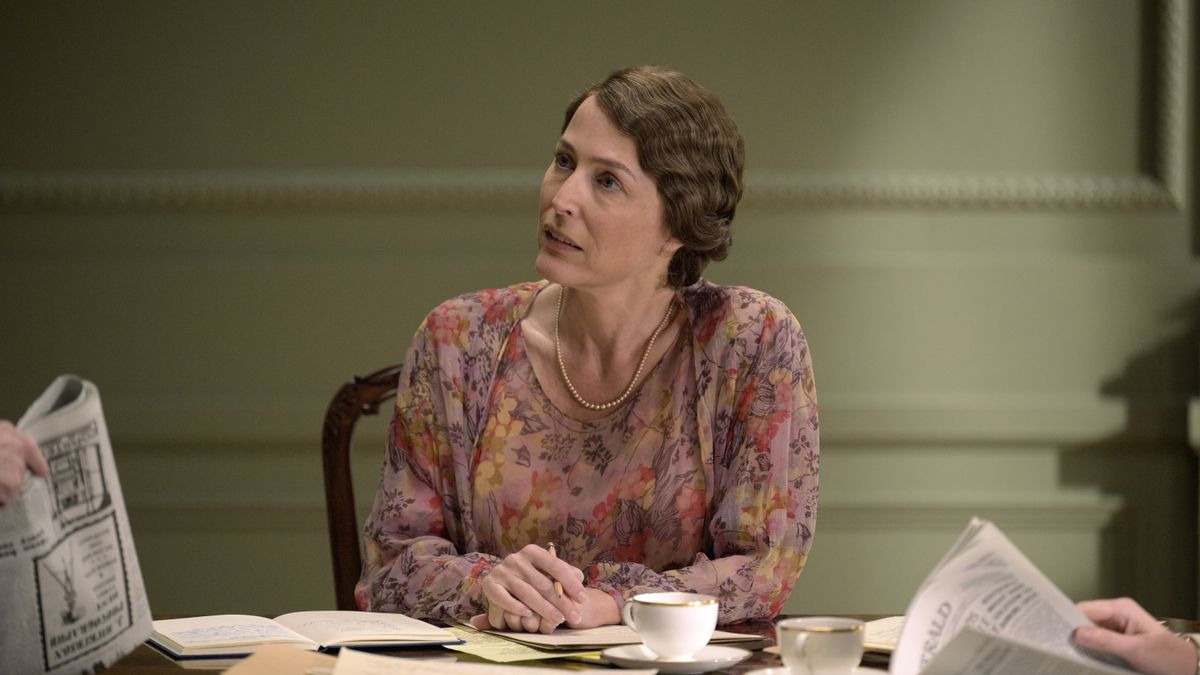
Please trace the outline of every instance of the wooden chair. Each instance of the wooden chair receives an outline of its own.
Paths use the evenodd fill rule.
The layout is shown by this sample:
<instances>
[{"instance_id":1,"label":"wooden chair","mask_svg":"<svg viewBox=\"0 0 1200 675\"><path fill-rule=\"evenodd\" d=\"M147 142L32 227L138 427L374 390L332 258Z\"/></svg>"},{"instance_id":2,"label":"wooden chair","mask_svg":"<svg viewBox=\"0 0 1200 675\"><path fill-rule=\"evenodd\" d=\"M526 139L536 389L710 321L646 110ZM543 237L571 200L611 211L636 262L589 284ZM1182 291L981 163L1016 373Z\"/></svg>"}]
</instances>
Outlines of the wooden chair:
<instances>
[{"instance_id":1,"label":"wooden chair","mask_svg":"<svg viewBox=\"0 0 1200 675\"><path fill-rule=\"evenodd\" d=\"M357 518L351 470L351 441L354 427L360 416L377 414L381 405L395 397L401 366L393 365L364 376L355 376L353 380L342 385L333 398L326 411L322 435L322 450L326 505L333 567L336 605L339 610L357 610L354 596L354 587L361 574L361 552L359 542L360 523Z\"/></svg>"}]
</instances>

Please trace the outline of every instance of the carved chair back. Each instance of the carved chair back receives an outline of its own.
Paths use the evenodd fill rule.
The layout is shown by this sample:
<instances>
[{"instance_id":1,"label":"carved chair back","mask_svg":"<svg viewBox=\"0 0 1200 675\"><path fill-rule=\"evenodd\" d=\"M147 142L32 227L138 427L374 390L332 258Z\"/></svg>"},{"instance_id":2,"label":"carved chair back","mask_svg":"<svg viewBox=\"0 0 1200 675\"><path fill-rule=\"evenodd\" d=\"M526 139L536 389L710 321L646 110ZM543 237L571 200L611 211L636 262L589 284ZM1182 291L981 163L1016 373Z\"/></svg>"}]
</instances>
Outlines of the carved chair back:
<instances>
[{"instance_id":1,"label":"carved chair back","mask_svg":"<svg viewBox=\"0 0 1200 675\"><path fill-rule=\"evenodd\" d=\"M340 387L327 408L322 435L323 466L328 525L333 567L336 605L339 610L357 610L354 595L354 587L361 574L362 558L359 539L360 524L356 512L351 467L351 440L355 425L361 416L378 414L381 405L393 399L396 394L400 365L392 365L364 376L357 376Z\"/></svg>"}]
</instances>

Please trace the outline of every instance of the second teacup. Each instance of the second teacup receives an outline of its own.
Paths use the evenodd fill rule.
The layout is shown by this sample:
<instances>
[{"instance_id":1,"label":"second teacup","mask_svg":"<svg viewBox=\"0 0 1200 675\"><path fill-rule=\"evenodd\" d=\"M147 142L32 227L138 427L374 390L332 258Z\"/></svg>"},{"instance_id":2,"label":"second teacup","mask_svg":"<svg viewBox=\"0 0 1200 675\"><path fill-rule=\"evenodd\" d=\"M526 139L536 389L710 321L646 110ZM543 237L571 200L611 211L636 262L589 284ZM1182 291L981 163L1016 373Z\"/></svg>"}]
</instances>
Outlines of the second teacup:
<instances>
[{"instance_id":1,"label":"second teacup","mask_svg":"<svg viewBox=\"0 0 1200 675\"><path fill-rule=\"evenodd\" d=\"M777 640L783 661L793 675L850 675L860 663L863 651L865 624L859 620L834 617L805 617L784 619L776 623Z\"/></svg>"},{"instance_id":2,"label":"second teacup","mask_svg":"<svg viewBox=\"0 0 1200 675\"><path fill-rule=\"evenodd\" d=\"M681 592L641 593L625 602L622 612L623 622L636 631L646 647L661 659L674 660L689 659L706 646L716 626L718 610L718 601L715 597L701 594Z\"/></svg>"}]
</instances>

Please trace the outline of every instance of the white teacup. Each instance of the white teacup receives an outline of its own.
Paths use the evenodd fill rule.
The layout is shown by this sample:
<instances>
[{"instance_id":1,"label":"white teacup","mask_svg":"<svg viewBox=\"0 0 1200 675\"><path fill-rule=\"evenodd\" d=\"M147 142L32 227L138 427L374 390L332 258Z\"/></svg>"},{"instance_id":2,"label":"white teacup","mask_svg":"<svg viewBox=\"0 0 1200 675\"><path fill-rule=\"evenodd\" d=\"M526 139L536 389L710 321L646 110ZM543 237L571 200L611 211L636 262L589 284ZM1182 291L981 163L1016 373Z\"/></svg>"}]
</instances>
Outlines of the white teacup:
<instances>
[{"instance_id":1,"label":"white teacup","mask_svg":"<svg viewBox=\"0 0 1200 675\"><path fill-rule=\"evenodd\" d=\"M784 619L776 622L776 636L783 661L792 675L850 675L860 663L863 651L865 624L860 620L832 617L805 617Z\"/></svg>"},{"instance_id":2,"label":"white teacup","mask_svg":"<svg viewBox=\"0 0 1200 675\"><path fill-rule=\"evenodd\" d=\"M715 628L718 614L718 599L712 596L684 592L640 593L624 603L622 614L624 623L637 632L646 647L661 659L684 660L692 657L707 645Z\"/></svg>"}]
</instances>

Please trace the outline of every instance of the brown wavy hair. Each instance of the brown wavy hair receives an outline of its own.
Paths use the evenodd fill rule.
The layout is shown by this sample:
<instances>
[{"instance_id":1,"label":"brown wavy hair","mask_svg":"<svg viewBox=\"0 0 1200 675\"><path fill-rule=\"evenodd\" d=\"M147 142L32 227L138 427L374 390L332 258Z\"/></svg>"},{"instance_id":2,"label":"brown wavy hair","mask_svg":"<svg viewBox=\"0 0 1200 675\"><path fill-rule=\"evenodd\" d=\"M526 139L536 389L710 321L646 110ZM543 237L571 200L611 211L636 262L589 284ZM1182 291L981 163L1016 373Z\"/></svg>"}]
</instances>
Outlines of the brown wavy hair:
<instances>
[{"instance_id":1,"label":"brown wavy hair","mask_svg":"<svg viewBox=\"0 0 1200 675\"><path fill-rule=\"evenodd\" d=\"M664 204L664 221L671 236L683 243L669 262L667 284L677 289L694 284L709 261L725 259L732 244L731 225L743 189L744 141L736 125L716 96L681 73L659 66L638 66L617 71L578 95L565 110L564 132L581 103L592 95L617 128L635 140L640 166L654 179Z\"/></svg>"}]
</instances>

